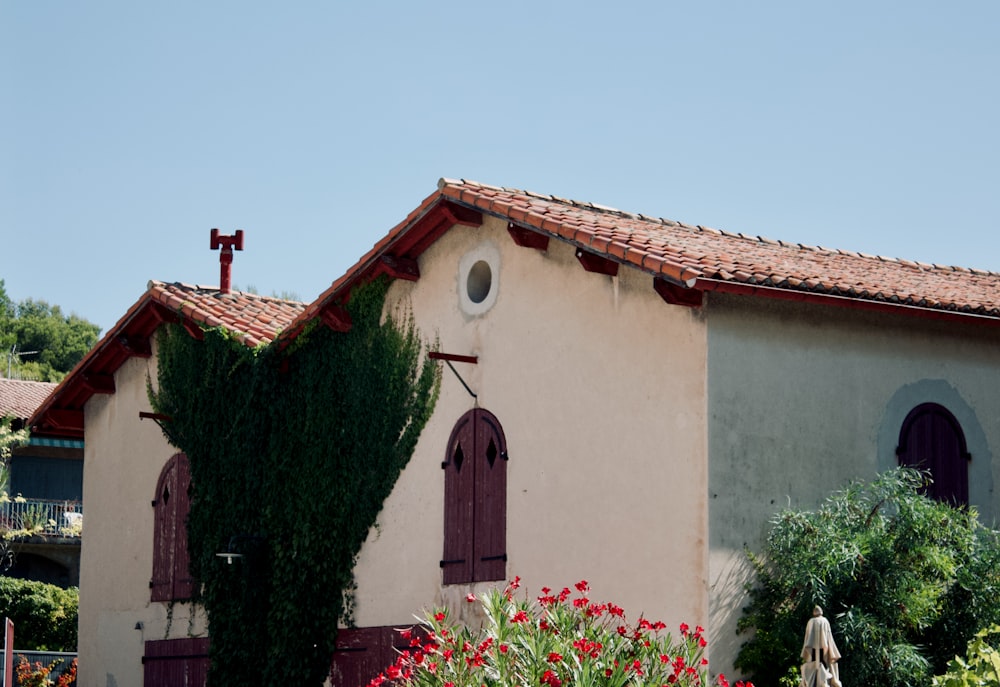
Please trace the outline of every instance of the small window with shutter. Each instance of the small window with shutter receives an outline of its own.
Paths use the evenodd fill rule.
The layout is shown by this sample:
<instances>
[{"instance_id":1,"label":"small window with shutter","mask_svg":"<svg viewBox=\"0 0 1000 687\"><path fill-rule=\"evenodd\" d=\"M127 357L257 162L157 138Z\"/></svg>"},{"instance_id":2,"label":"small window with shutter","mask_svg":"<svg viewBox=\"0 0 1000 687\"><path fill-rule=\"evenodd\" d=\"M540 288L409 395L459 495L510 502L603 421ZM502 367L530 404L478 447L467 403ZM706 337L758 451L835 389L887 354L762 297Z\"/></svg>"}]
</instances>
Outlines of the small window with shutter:
<instances>
[{"instance_id":1,"label":"small window with shutter","mask_svg":"<svg viewBox=\"0 0 1000 687\"><path fill-rule=\"evenodd\" d=\"M907 416L902 425L897 452L900 465L928 471L933 481L925 489L925 493L938 500L957 505L968 505L968 467L971 457L967 450L964 434L960 425L952 413L942 406L934 403L924 403L914 408Z\"/></svg>"},{"instance_id":2,"label":"small window with shutter","mask_svg":"<svg viewBox=\"0 0 1000 687\"><path fill-rule=\"evenodd\" d=\"M190 574L186 524L190 503L191 480L188 460L185 454L177 453L169 459L161 472L152 504L154 509L153 575L150 584L152 601L175 601L191 599L193 593L193 580Z\"/></svg>"},{"instance_id":3,"label":"small window with shutter","mask_svg":"<svg viewBox=\"0 0 1000 687\"><path fill-rule=\"evenodd\" d=\"M444 553L441 563L444 585L506 579L506 473L508 454L502 427L494 415L485 409L477 408L466 412L456 424L451 434L442 466L445 472Z\"/></svg>"}]
</instances>

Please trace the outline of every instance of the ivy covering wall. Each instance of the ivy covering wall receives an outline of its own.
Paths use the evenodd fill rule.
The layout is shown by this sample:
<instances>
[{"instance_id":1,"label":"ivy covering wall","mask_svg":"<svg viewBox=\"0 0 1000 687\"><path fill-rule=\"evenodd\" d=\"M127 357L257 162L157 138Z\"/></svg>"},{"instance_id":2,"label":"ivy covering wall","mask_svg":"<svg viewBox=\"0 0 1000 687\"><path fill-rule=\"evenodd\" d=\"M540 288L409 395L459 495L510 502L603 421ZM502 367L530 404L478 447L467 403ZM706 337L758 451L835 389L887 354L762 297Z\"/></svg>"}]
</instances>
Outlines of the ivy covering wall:
<instances>
[{"instance_id":1,"label":"ivy covering wall","mask_svg":"<svg viewBox=\"0 0 1000 687\"><path fill-rule=\"evenodd\" d=\"M155 410L172 418L163 425L168 441L186 453L190 461L193 490L188 527L192 574L202 583L198 601L206 610L211 638L210 685L284 684L321 685L329 670L338 622L348 617L354 560L433 410L440 384L439 368L423 355L425 348L408 314L382 317L388 280L382 279L355 289L347 306L354 326L345 334L317 325L305 331L285 350L273 346L250 349L221 329L206 331L201 342L177 326L165 328L158 342L158 378L149 393ZM216 555L229 547L244 556L230 565Z\"/></svg>"}]
</instances>

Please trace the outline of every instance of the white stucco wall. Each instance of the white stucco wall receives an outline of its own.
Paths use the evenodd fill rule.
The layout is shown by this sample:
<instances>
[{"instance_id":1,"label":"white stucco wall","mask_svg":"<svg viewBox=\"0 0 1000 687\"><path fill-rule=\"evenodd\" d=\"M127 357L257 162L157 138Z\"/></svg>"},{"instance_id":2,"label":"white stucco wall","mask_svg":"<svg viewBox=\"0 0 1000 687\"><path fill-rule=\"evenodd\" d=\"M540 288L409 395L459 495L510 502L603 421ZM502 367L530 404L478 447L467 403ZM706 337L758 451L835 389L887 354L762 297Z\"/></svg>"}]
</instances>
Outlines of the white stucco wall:
<instances>
[{"instance_id":1,"label":"white stucco wall","mask_svg":"<svg viewBox=\"0 0 1000 687\"><path fill-rule=\"evenodd\" d=\"M145 640L204 635L205 627L203 613L192 618L188 604L176 604L170 621L166 604L150 602L149 582L152 572L153 538L153 509L151 505L160 471L176 450L168 445L156 423L139 419L139 410L151 410L146 394L147 374L155 378L155 359L130 358L115 374L116 394L93 396L86 406L84 484L85 520L81 553L81 589L79 623L79 687L123 687L142 684L142 657Z\"/></svg>"},{"instance_id":2,"label":"white stucco wall","mask_svg":"<svg viewBox=\"0 0 1000 687\"><path fill-rule=\"evenodd\" d=\"M389 297L411 308L419 329L448 353L479 356L478 365L455 363L455 367L478 396L479 405L495 414L503 426L509 449L507 520L508 578L520 574L526 589L535 595L543 585L559 589L584 578L591 582L593 598L618 602L634 620L640 613L669 623L707 624L705 329L697 310L665 304L652 289L652 278L625 267L617 278L585 272L569 246L552 240L546 253L516 246L501 221L487 218L482 228L455 227L421 256L419 282L395 282ZM440 400L408 467L403 472L361 554L357 568L356 621L359 626L405 623L420 609L465 597L467 585L441 587L444 479L441 464L452 426L475 402L445 366ZM469 253L499 256L499 286L493 306L481 315L466 315L459 303L459 266Z\"/></svg>"},{"instance_id":3,"label":"white stucco wall","mask_svg":"<svg viewBox=\"0 0 1000 687\"><path fill-rule=\"evenodd\" d=\"M901 424L909 410L923 402L937 402L951 410L962 424L972 457L970 468L970 500L988 524L1000 510L994 492L992 447L1000 445L998 378L1000 354L995 333L909 317L900 317L758 299L713 295L708 302L709 492L712 612L710 644L717 649L714 658L734 657L744 638L735 635L735 623L744 604L743 586L749 571L743 551L744 545L760 552L768 519L782 507L811 508L853 478L868 478L896 464L895 451Z\"/></svg>"}]
</instances>

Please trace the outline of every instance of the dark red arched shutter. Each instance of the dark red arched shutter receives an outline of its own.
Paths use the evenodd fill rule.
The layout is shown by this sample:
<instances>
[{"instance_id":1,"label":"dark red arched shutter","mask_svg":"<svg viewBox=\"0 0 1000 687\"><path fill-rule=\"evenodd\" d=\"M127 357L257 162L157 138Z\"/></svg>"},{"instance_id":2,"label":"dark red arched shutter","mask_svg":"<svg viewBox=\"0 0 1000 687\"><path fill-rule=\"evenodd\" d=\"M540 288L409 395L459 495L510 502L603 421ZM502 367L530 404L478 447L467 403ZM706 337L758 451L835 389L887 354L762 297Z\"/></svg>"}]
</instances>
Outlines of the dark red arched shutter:
<instances>
[{"instance_id":1,"label":"dark red arched shutter","mask_svg":"<svg viewBox=\"0 0 1000 687\"><path fill-rule=\"evenodd\" d=\"M153 572L150 584L152 601L163 601L190 599L193 591L193 583L189 571L189 557L187 543L186 520L190 505L190 474L187 457L179 452L169 459L161 472L153 502L154 512Z\"/></svg>"},{"instance_id":2,"label":"dark red arched shutter","mask_svg":"<svg viewBox=\"0 0 1000 687\"><path fill-rule=\"evenodd\" d=\"M444 585L471 581L473 573L473 547L475 468L475 425L473 413L465 413L455 426L450 437L443 467L445 472L444 543L442 563Z\"/></svg>"},{"instance_id":3,"label":"dark red arched shutter","mask_svg":"<svg viewBox=\"0 0 1000 687\"><path fill-rule=\"evenodd\" d=\"M473 409L462 416L453 428L443 466L445 473L444 553L442 563L444 584L504 579L506 566L506 477L507 447L500 423L492 413L483 409Z\"/></svg>"},{"instance_id":4,"label":"dark red arched shutter","mask_svg":"<svg viewBox=\"0 0 1000 687\"><path fill-rule=\"evenodd\" d=\"M934 482L927 488L926 493L934 498L945 502L962 505L968 505L968 464L970 459L961 427L952 414L945 407L932 403L926 403L918 406L911 411L903 422L897 453L901 465L929 471Z\"/></svg>"},{"instance_id":5,"label":"dark red arched shutter","mask_svg":"<svg viewBox=\"0 0 1000 687\"><path fill-rule=\"evenodd\" d=\"M488 411L476 408L476 464L474 544L474 562L473 581L505 580L506 562L506 539L507 451L505 439L499 421Z\"/></svg>"}]
</instances>

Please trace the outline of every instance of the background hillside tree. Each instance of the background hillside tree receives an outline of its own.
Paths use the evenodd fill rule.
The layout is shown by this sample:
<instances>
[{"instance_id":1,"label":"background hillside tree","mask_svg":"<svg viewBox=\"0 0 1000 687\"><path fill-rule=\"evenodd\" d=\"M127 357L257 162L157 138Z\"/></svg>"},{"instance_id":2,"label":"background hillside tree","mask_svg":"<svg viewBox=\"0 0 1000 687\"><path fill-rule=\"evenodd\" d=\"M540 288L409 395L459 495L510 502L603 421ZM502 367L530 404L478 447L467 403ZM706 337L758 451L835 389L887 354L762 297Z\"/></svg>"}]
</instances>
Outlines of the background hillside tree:
<instances>
[{"instance_id":1,"label":"background hillside tree","mask_svg":"<svg viewBox=\"0 0 1000 687\"><path fill-rule=\"evenodd\" d=\"M16 647L21 650L32 651L77 651L77 630L79 597L79 590L75 587L64 589L54 585L35 581L0 576L0 616L6 616L14 622Z\"/></svg>"},{"instance_id":2,"label":"background hillside tree","mask_svg":"<svg viewBox=\"0 0 1000 687\"><path fill-rule=\"evenodd\" d=\"M41 300L26 299L16 303L11 302L0 279L0 350L3 354L3 374L16 378L38 381L58 382L69 372L98 341L100 327L74 314L65 315L60 307Z\"/></svg>"},{"instance_id":3,"label":"background hillside tree","mask_svg":"<svg viewBox=\"0 0 1000 687\"><path fill-rule=\"evenodd\" d=\"M898 469L884 473L869 483L856 483L832 495L815 511L784 510L774 518L764 553L750 555L758 577L738 628L753 635L740 650L736 665L761 685L791 684L789 673L798 669L805 625L815 604L823 606L841 653L841 679L846 683L876 687L928 687L933 675L943 673L956 655L965 655L967 642L980 630L1000 621L1000 540L997 533L980 524L974 509L952 507L919 493L926 476L910 469Z\"/></svg>"}]
</instances>

